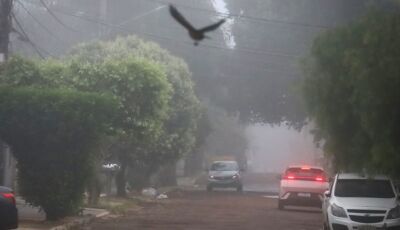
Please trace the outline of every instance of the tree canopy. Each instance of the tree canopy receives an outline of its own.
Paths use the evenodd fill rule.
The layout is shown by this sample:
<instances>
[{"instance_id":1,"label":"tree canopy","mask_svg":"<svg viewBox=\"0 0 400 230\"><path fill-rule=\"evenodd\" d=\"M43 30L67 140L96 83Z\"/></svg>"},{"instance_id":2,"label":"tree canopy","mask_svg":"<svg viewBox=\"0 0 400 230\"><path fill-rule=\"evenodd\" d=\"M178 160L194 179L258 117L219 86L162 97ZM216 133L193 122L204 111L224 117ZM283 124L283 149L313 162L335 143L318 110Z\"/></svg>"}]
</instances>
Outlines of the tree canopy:
<instances>
[{"instance_id":1,"label":"tree canopy","mask_svg":"<svg viewBox=\"0 0 400 230\"><path fill-rule=\"evenodd\" d=\"M397 10L391 11L383 11L372 8L369 13L356 22L350 25L326 32L314 41L311 58L307 61L306 70L307 75L304 82L304 93L309 112L318 125L318 136L325 141L325 151L333 158L337 169L358 170L369 170L373 172L382 172L400 176L400 145L398 141L400 137L400 65L400 42L398 38L400 34L400 15Z\"/></svg>"},{"instance_id":2,"label":"tree canopy","mask_svg":"<svg viewBox=\"0 0 400 230\"><path fill-rule=\"evenodd\" d=\"M66 58L71 60L75 63L102 63L106 60L124 60L128 58L134 58L148 61L158 66L165 75L167 80L171 87L171 96L167 103L169 108L163 121L157 141L151 140L143 140L139 143L135 144L134 154L129 154L130 158L130 169L135 171L136 176L143 174L145 180L163 164L173 163L178 159L189 153L194 148L195 142L195 134L197 127L197 122L200 111L200 104L194 92L191 76L187 66L183 60L173 56L163 49L159 47L156 43L146 42L134 36L128 36L126 37L119 37L113 41L95 41L80 45L73 49ZM139 183L138 187L142 185L139 178L135 177L134 183Z\"/></svg>"}]
</instances>

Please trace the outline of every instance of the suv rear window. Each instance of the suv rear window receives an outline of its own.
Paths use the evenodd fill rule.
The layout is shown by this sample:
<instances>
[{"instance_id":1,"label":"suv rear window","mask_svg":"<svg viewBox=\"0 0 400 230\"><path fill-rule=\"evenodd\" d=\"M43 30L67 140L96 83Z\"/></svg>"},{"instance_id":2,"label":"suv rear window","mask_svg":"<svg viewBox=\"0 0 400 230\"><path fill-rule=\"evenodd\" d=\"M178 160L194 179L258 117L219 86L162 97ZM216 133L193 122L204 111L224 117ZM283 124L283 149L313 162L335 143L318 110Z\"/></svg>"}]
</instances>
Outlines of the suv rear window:
<instances>
[{"instance_id":1,"label":"suv rear window","mask_svg":"<svg viewBox=\"0 0 400 230\"><path fill-rule=\"evenodd\" d=\"M395 196L392 186L389 180L377 180L355 179L338 179L336 183L335 192L335 196L340 197L358 197L379 198L394 198Z\"/></svg>"}]
</instances>

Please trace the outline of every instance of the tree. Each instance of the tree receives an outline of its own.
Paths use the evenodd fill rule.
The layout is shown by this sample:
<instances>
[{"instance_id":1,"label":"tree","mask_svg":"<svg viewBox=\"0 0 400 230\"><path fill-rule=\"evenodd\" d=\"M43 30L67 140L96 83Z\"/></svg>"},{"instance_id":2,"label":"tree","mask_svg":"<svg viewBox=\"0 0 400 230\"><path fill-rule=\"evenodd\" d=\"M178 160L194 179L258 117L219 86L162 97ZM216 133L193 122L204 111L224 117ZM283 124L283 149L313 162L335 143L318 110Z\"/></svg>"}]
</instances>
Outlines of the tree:
<instances>
[{"instance_id":1,"label":"tree","mask_svg":"<svg viewBox=\"0 0 400 230\"><path fill-rule=\"evenodd\" d=\"M198 173L204 170L204 164L203 166L205 155L205 147L207 138L212 131L212 129L210 120L207 109L203 104L200 116L197 122L197 127L196 131L195 136L196 141L195 146L191 153L190 153L185 157L184 172L185 176L194 176Z\"/></svg>"},{"instance_id":2,"label":"tree","mask_svg":"<svg viewBox=\"0 0 400 230\"><path fill-rule=\"evenodd\" d=\"M170 168L174 168L176 160L189 153L195 145L195 135L199 113L200 104L194 92L190 73L187 66L184 61L169 54L169 52L159 47L156 43L146 42L134 36L120 37L111 42L94 42L85 44L77 47L71 51L70 57L77 62L101 62L102 59L124 59L131 57L147 60L159 65L165 73L168 81L172 87L172 96L168 102L169 108L167 116L163 123L158 141L143 141L134 145L138 149L129 161L131 165L131 170L135 176L131 181L138 189L148 183L149 178L161 165L170 163Z\"/></svg>"},{"instance_id":3,"label":"tree","mask_svg":"<svg viewBox=\"0 0 400 230\"><path fill-rule=\"evenodd\" d=\"M72 59L71 70L76 79L72 84L77 88L84 91L98 91L111 93L120 103L120 108L124 115L122 118L121 129L118 137L113 144L113 148L120 163L121 168L117 176L117 181L118 195L125 196L126 170L139 150L138 147L142 143L152 143L156 142L160 134L163 123L163 120L167 118L167 108L171 90L164 73L158 66L147 61L138 59L133 57L127 57L123 59L112 58L94 62L89 64L77 59Z\"/></svg>"},{"instance_id":4,"label":"tree","mask_svg":"<svg viewBox=\"0 0 400 230\"><path fill-rule=\"evenodd\" d=\"M12 151L18 162L19 181L19 191L29 204L41 207L46 214L48 220L56 220L70 214L76 214L82 202L84 190L88 179L91 175L92 161L96 154L96 147L113 123L117 104L112 98L96 94L79 92L75 90L55 89L31 87L1 86L0 91L0 120L2 124L0 128L0 137L11 146Z\"/></svg>"},{"instance_id":5,"label":"tree","mask_svg":"<svg viewBox=\"0 0 400 230\"><path fill-rule=\"evenodd\" d=\"M400 145L398 141L400 137L400 95L398 90L400 86L400 68L398 64L400 60L400 43L397 39L400 35L400 17L398 13L398 7L391 11L372 9L361 19L356 22L344 27L329 31L317 38L313 44L312 55L306 66L307 77L304 82L304 93L310 115L314 118L319 128L318 135L325 140L325 151L332 156L337 169L357 170L361 171L365 169L374 172L383 172L398 176L400 175L399 165L400 161Z\"/></svg>"},{"instance_id":6,"label":"tree","mask_svg":"<svg viewBox=\"0 0 400 230\"><path fill-rule=\"evenodd\" d=\"M245 134L245 126L240 123L239 117L231 116L225 111L217 107L213 107L209 106L208 115L212 131L206 140L206 152L211 160L216 156L229 156L233 157L237 160L241 167L246 167L246 155L245 155L248 145L247 140Z\"/></svg>"}]
</instances>

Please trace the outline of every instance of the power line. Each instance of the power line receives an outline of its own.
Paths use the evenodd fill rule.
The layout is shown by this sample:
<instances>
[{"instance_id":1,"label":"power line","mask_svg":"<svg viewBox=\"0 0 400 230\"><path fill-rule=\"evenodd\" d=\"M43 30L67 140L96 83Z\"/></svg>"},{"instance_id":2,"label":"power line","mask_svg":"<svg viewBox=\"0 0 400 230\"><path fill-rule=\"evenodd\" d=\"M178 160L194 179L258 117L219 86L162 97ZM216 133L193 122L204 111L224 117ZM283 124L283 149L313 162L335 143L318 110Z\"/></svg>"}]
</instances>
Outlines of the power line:
<instances>
[{"instance_id":1,"label":"power line","mask_svg":"<svg viewBox=\"0 0 400 230\"><path fill-rule=\"evenodd\" d=\"M43 49L41 49L33 42L32 41L27 34L20 23L17 18L16 18L14 13L11 13L12 17L16 23L22 34L26 40L34 49L37 54L43 59L45 58L43 54L42 54L40 50L42 50L46 52L47 54L51 55L51 54Z\"/></svg>"},{"instance_id":2,"label":"power line","mask_svg":"<svg viewBox=\"0 0 400 230\"><path fill-rule=\"evenodd\" d=\"M45 7L46 10L58 23L62 25L66 28L70 30L76 32L80 32L76 30L67 25L55 15L52 11L46 4L43 0L40 0L41 4Z\"/></svg>"},{"instance_id":3,"label":"power line","mask_svg":"<svg viewBox=\"0 0 400 230\"><path fill-rule=\"evenodd\" d=\"M130 22L136 21L145 17L151 14L161 10L162 9L166 7L164 4L163 6L159 6L148 11L140 15L136 16L136 15L118 24L118 26L122 26L125 25ZM111 34L112 30L111 30L106 34Z\"/></svg>"},{"instance_id":4,"label":"power line","mask_svg":"<svg viewBox=\"0 0 400 230\"><path fill-rule=\"evenodd\" d=\"M269 23L282 24L301 27L305 27L317 29L330 29L334 28L332 26L313 24L301 23L297 22L287 21L275 19L271 19L256 17L243 15L239 14L231 13L228 14L214 11L208 9L195 7L182 4L177 4L169 2L167 2L159 0L145 0L148 1L155 2L160 4L167 5L172 4L185 8L193 10L207 12L219 16L227 17L241 19L245 19L258 22Z\"/></svg>"},{"instance_id":5,"label":"power line","mask_svg":"<svg viewBox=\"0 0 400 230\"><path fill-rule=\"evenodd\" d=\"M56 12L73 17L90 22L98 24L105 26L112 27L128 33L134 32L142 35L159 39L164 40L175 42L178 44L193 46L193 43L189 41L180 41L172 38L154 34L141 31L133 31L128 28L122 26L116 25L99 20L88 17L83 16L57 9ZM243 52L260 55L277 56L289 58L293 58L297 59L302 57L300 55L292 54L287 54L278 52L257 50L246 48L236 48L232 49L216 45L204 44L204 43L200 46L211 49L217 49L232 52Z\"/></svg>"},{"instance_id":6,"label":"power line","mask_svg":"<svg viewBox=\"0 0 400 230\"><path fill-rule=\"evenodd\" d=\"M171 41L178 42L180 44L192 46L192 42L188 41L181 41L171 38L163 36L150 33L134 31L129 28L123 27L121 24L117 25L89 17L80 15L62 10L57 9L53 9L53 11L66 15L88 21L94 23L118 29L125 32L133 32L141 34L145 36ZM213 49L218 49L231 52L234 51L243 52L260 55L275 56L279 56L289 58L293 58L297 59L303 57L297 54L293 54L271 51L265 51L257 49L245 48L241 47L237 47L233 49L220 46L222 44L213 45L207 44L202 44L202 47ZM145 17L148 14L163 8L157 7L149 12L144 14ZM155 2L162 2L157 0L148 0ZM205 10L215 13L218 13L210 10ZM140 18L144 15L140 15L139 18ZM197 8L191 7L195 9Z\"/></svg>"},{"instance_id":7,"label":"power line","mask_svg":"<svg viewBox=\"0 0 400 230\"><path fill-rule=\"evenodd\" d=\"M25 10L27 14L31 16L35 22L39 25L49 34L59 41L63 43L67 43L66 42L62 40L56 35L47 27L42 23L27 9L22 2L18 1L17 1L20 6Z\"/></svg>"}]
</instances>

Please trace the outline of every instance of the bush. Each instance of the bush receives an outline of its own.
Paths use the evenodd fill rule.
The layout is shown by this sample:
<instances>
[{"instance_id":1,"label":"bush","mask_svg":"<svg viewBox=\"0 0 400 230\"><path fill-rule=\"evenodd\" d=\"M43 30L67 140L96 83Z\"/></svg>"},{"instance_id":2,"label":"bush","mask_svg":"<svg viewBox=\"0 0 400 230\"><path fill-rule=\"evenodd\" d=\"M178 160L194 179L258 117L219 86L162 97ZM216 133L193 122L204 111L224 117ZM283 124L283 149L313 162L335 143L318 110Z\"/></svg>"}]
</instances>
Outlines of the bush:
<instances>
[{"instance_id":1,"label":"bush","mask_svg":"<svg viewBox=\"0 0 400 230\"><path fill-rule=\"evenodd\" d=\"M18 163L20 192L27 202L35 206L40 206L45 211L48 220L55 220L70 214L77 212L82 200L86 181L90 177L92 160L96 153L96 145L107 131L114 120L117 103L108 96L91 93L86 93L70 90L23 87L18 88L3 86L0 90L0 137L10 145Z\"/></svg>"}]
</instances>

